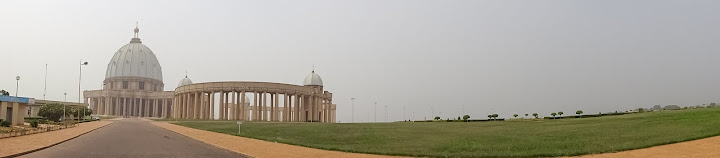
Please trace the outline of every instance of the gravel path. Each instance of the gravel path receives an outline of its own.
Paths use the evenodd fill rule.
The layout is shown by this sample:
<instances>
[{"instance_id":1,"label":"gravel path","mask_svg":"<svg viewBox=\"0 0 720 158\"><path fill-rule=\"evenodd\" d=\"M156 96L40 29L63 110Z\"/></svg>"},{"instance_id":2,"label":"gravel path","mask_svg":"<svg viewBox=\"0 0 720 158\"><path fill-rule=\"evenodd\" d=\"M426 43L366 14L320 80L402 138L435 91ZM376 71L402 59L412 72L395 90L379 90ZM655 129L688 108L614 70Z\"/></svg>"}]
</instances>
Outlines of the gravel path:
<instances>
[{"instance_id":1,"label":"gravel path","mask_svg":"<svg viewBox=\"0 0 720 158\"><path fill-rule=\"evenodd\" d=\"M577 156L583 158L651 158L649 157L656 158L701 158L720 157L720 136L715 136L717 137L713 137L697 140L684 142L672 144L664 145L641 149L625 151L614 153L608 153L591 155Z\"/></svg>"},{"instance_id":2,"label":"gravel path","mask_svg":"<svg viewBox=\"0 0 720 158\"><path fill-rule=\"evenodd\" d=\"M263 158L268 157L276 157L289 158L293 157L312 158L374 158L395 157L393 156L375 155L323 150L305 147L270 142L254 139L213 132L195 129L158 121L152 123L163 128L170 130L215 146L241 153L254 157L259 157Z\"/></svg>"}]
</instances>

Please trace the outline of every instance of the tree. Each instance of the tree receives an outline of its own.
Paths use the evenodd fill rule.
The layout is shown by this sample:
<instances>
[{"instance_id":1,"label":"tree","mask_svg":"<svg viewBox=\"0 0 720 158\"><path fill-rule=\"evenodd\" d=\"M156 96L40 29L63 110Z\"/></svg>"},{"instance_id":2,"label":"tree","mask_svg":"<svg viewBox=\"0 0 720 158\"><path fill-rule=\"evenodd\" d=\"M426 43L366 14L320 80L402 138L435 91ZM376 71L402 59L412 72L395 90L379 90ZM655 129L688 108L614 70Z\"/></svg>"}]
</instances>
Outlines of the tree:
<instances>
[{"instance_id":1,"label":"tree","mask_svg":"<svg viewBox=\"0 0 720 158\"><path fill-rule=\"evenodd\" d=\"M49 120L56 121L60 121L60 117L61 119L63 115L63 109L64 107L66 111L70 111L70 108L67 108L67 106L63 104L57 103L50 103L41 107L38 112L38 115L44 117Z\"/></svg>"},{"instance_id":2,"label":"tree","mask_svg":"<svg viewBox=\"0 0 720 158\"><path fill-rule=\"evenodd\" d=\"M439 120L442 119L438 116L437 116L433 119L435 120Z\"/></svg>"},{"instance_id":3,"label":"tree","mask_svg":"<svg viewBox=\"0 0 720 158\"><path fill-rule=\"evenodd\" d=\"M498 119L496 118L500 115L496 114L494 114L491 116L495 118L493 119Z\"/></svg>"},{"instance_id":4,"label":"tree","mask_svg":"<svg viewBox=\"0 0 720 158\"><path fill-rule=\"evenodd\" d=\"M583 111L581 110L579 110L575 112L577 113L575 114L579 115L583 113Z\"/></svg>"},{"instance_id":5,"label":"tree","mask_svg":"<svg viewBox=\"0 0 720 158\"><path fill-rule=\"evenodd\" d=\"M538 118L538 114L536 113L531 114L537 119Z\"/></svg>"},{"instance_id":6,"label":"tree","mask_svg":"<svg viewBox=\"0 0 720 158\"><path fill-rule=\"evenodd\" d=\"M556 113L551 113L551 114L553 117L553 118L558 114Z\"/></svg>"},{"instance_id":7,"label":"tree","mask_svg":"<svg viewBox=\"0 0 720 158\"><path fill-rule=\"evenodd\" d=\"M9 92L8 92L4 90L0 90L0 95L2 95L9 96Z\"/></svg>"},{"instance_id":8,"label":"tree","mask_svg":"<svg viewBox=\"0 0 720 158\"><path fill-rule=\"evenodd\" d=\"M487 118L488 116L489 120L492 120L493 115L488 115Z\"/></svg>"},{"instance_id":9,"label":"tree","mask_svg":"<svg viewBox=\"0 0 720 158\"><path fill-rule=\"evenodd\" d=\"M463 120L467 122L467 120L471 117L468 115L464 115L463 118Z\"/></svg>"},{"instance_id":10,"label":"tree","mask_svg":"<svg viewBox=\"0 0 720 158\"><path fill-rule=\"evenodd\" d=\"M528 117L528 114L526 112L525 117Z\"/></svg>"},{"instance_id":11,"label":"tree","mask_svg":"<svg viewBox=\"0 0 720 158\"><path fill-rule=\"evenodd\" d=\"M562 116L564 114L561 110L559 113L558 111L558 115Z\"/></svg>"},{"instance_id":12,"label":"tree","mask_svg":"<svg viewBox=\"0 0 720 158\"><path fill-rule=\"evenodd\" d=\"M517 114L512 115L516 118L518 118L516 117L520 115Z\"/></svg>"}]
</instances>

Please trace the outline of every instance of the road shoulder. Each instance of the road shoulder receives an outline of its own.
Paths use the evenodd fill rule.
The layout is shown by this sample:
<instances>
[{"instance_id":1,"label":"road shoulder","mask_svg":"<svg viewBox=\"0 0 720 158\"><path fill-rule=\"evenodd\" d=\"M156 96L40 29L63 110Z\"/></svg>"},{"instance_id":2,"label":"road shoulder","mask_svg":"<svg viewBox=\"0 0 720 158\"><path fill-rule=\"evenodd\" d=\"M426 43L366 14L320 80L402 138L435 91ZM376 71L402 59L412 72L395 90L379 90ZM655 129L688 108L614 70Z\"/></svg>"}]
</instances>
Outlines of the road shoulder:
<instances>
[{"instance_id":1,"label":"road shoulder","mask_svg":"<svg viewBox=\"0 0 720 158\"><path fill-rule=\"evenodd\" d=\"M671 144L663 145L640 149L624 151L613 153L608 153L588 155L577 156L576 158L635 158L633 157L642 158L646 157L661 158L665 157L670 158L695 157L720 157L720 136L711 137L697 140L690 141Z\"/></svg>"},{"instance_id":2,"label":"road shoulder","mask_svg":"<svg viewBox=\"0 0 720 158\"><path fill-rule=\"evenodd\" d=\"M0 157L13 157L18 156L50 147L77 137L90 132L94 130L105 126L114 123L114 121L104 121L98 121L83 123L76 127L70 128L54 131L36 134L22 136L9 138L0 139L0 144L5 144L0 151Z\"/></svg>"},{"instance_id":3,"label":"road shoulder","mask_svg":"<svg viewBox=\"0 0 720 158\"><path fill-rule=\"evenodd\" d=\"M340 157L349 158L383 158L396 157L394 156L376 155L355 153L351 153L336 151L331 151L311 148L271 142L220 133L190 128L172 124L168 122L155 121L150 123L158 126L206 143L218 147L253 157L312 157L319 158L323 157L332 158Z\"/></svg>"}]
</instances>

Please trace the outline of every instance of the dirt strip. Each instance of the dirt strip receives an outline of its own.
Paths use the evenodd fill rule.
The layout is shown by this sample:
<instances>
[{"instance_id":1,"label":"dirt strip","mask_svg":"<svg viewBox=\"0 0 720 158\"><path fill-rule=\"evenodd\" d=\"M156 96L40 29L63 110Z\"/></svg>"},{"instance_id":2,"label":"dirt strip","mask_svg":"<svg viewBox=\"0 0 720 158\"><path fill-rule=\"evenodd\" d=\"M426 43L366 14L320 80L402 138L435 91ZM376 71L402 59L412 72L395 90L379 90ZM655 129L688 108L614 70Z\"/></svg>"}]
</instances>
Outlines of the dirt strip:
<instances>
[{"instance_id":1,"label":"dirt strip","mask_svg":"<svg viewBox=\"0 0 720 158\"><path fill-rule=\"evenodd\" d=\"M577 157L581 158L645 158L649 157L656 158L699 158L720 157L720 136L711 137L703 139L684 142L672 144L664 145L641 149L625 151L614 153L609 153L599 154L579 156Z\"/></svg>"},{"instance_id":2,"label":"dirt strip","mask_svg":"<svg viewBox=\"0 0 720 158\"><path fill-rule=\"evenodd\" d=\"M389 158L394 156L375 155L324 150L298 146L270 142L254 139L213 132L195 129L172 124L165 122L156 121L152 123L158 126L178 133L214 146L226 149L246 155L254 157L259 157L263 158L270 157L281 157L285 158L294 157L332 158L382 158L386 157Z\"/></svg>"},{"instance_id":3,"label":"dirt strip","mask_svg":"<svg viewBox=\"0 0 720 158\"><path fill-rule=\"evenodd\" d=\"M60 130L36 134L7 138L0 139L0 143L2 146L0 152L0 157L9 157L18 156L18 154L22 154L42 149L58 144L94 130L107 125L113 123L113 121L96 121L79 124L79 126Z\"/></svg>"}]
</instances>

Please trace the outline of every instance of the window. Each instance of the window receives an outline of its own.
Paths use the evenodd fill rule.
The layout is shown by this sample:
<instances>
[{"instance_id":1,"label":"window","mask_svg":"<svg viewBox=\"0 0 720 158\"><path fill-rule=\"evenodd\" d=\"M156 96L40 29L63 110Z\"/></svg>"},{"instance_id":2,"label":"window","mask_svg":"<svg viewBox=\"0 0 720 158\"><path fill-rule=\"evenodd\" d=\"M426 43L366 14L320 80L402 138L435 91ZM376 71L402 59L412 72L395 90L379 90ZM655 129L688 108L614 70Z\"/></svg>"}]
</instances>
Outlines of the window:
<instances>
[{"instance_id":1,"label":"window","mask_svg":"<svg viewBox=\"0 0 720 158\"><path fill-rule=\"evenodd\" d=\"M128 81L123 81L123 89L128 89Z\"/></svg>"},{"instance_id":2,"label":"window","mask_svg":"<svg viewBox=\"0 0 720 158\"><path fill-rule=\"evenodd\" d=\"M140 90L144 90L144 82L139 82L139 88Z\"/></svg>"}]
</instances>

